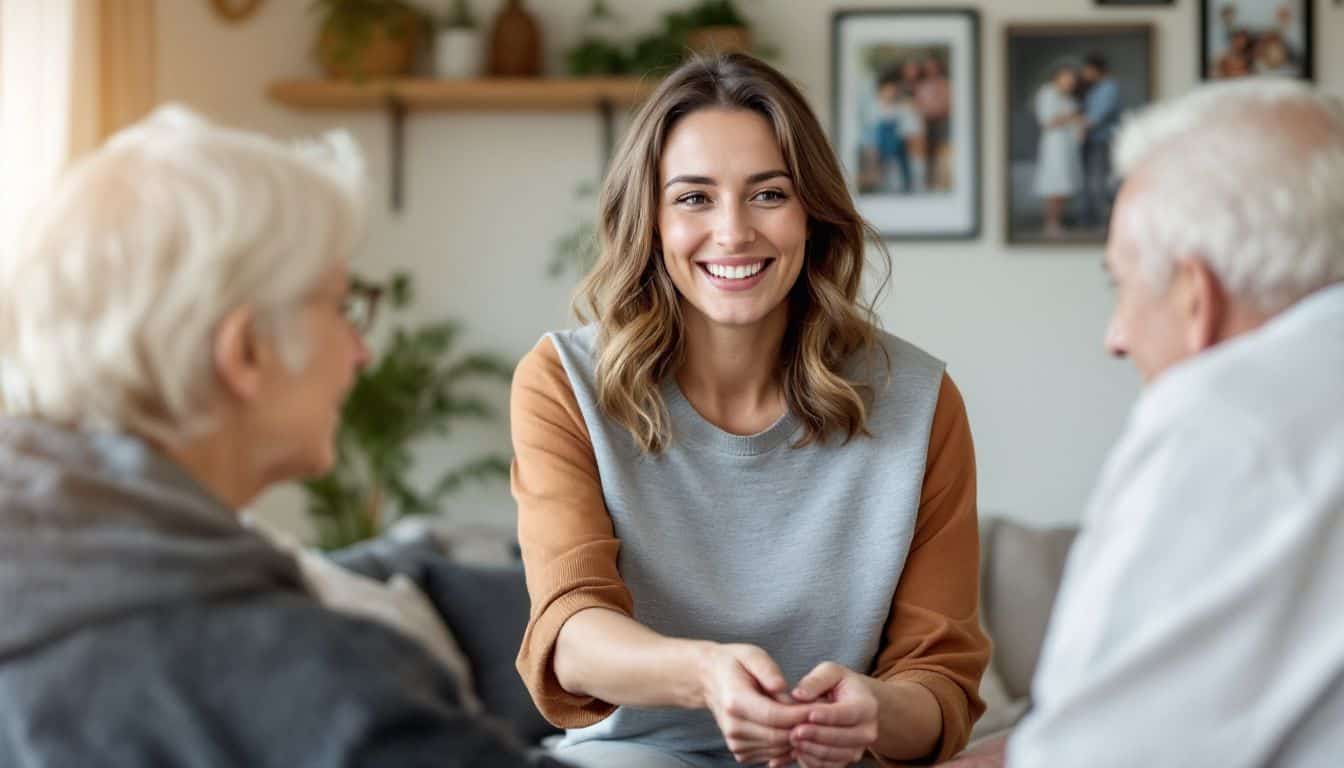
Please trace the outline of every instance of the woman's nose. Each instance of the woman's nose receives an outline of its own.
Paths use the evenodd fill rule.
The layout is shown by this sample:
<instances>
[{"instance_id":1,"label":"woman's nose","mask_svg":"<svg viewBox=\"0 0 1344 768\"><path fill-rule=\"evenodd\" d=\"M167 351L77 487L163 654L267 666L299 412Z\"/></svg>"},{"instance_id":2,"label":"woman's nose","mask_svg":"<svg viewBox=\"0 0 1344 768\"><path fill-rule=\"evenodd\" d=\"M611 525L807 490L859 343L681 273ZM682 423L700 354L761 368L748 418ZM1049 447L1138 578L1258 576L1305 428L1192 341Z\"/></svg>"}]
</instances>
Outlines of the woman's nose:
<instances>
[{"instance_id":1,"label":"woman's nose","mask_svg":"<svg viewBox=\"0 0 1344 768\"><path fill-rule=\"evenodd\" d=\"M755 238L755 231L749 218L741 205L724 205L716 223L715 242L723 250L730 253L742 251L751 245Z\"/></svg>"}]
</instances>

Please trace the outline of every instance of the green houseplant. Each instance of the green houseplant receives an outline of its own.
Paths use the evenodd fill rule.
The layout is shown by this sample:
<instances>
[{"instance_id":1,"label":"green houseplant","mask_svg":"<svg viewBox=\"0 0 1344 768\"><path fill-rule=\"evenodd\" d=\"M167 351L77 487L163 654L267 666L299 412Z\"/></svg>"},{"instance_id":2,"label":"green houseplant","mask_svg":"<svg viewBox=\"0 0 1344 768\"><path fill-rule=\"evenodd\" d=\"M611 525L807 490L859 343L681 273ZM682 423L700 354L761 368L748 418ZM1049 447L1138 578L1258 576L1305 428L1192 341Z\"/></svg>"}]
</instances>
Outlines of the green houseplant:
<instances>
[{"instance_id":1,"label":"green houseplant","mask_svg":"<svg viewBox=\"0 0 1344 768\"><path fill-rule=\"evenodd\" d=\"M579 45L567 51L567 67L571 75L581 76L625 74L660 77L681 63L688 51L711 53L725 53L737 51L751 51L768 58L772 53L753 46L750 24L733 0L701 0L682 10L664 13L660 27L634 41L627 52L614 39L585 36ZM599 0L589 17L609 14L605 4Z\"/></svg>"},{"instance_id":2,"label":"green houseplant","mask_svg":"<svg viewBox=\"0 0 1344 768\"><path fill-rule=\"evenodd\" d=\"M628 71L627 58L618 41L618 21L605 0L592 0L589 12L584 21L584 27L580 43L566 52L567 69L571 75L584 76L619 75Z\"/></svg>"},{"instance_id":3,"label":"green houseplant","mask_svg":"<svg viewBox=\"0 0 1344 768\"><path fill-rule=\"evenodd\" d=\"M455 353L462 326L449 320L410 327L397 324L370 365L360 373L345 404L336 441L337 463L327 475L304 482L308 514L317 529L320 546L329 550L375 536L395 518L437 511L443 499L469 481L507 478L509 462L506 456L489 453L443 471L426 487L417 487L411 478L416 444L425 437L446 435L462 420L493 420L497 414L486 400L465 388L473 382L505 384L511 379L512 364L496 355L480 352ZM394 310L404 310L412 301L412 287L408 275L398 274L382 287Z\"/></svg>"},{"instance_id":4,"label":"green houseplant","mask_svg":"<svg viewBox=\"0 0 1344 768\"><path fill-rule=\"evenodd\" d=\"M688 11L685 18L687 46L694 51L706 53L750 52L752 48L752 38L748 23L731 0L703 0Z\"/></svg>"},{"instance_id":5,"label":"green houseplant","mask_svg":"<svg viewBox=\"0 0 1344 768\"><path fill-rule=\"evenodd\" d=\"M320 16L316 55L324 70L331 77L354 79L396 76L408 72L415 60L416 54L430 27L429 19L421 12L404 0L313 0L310 10Z\"/></svg>"}]
</instances>

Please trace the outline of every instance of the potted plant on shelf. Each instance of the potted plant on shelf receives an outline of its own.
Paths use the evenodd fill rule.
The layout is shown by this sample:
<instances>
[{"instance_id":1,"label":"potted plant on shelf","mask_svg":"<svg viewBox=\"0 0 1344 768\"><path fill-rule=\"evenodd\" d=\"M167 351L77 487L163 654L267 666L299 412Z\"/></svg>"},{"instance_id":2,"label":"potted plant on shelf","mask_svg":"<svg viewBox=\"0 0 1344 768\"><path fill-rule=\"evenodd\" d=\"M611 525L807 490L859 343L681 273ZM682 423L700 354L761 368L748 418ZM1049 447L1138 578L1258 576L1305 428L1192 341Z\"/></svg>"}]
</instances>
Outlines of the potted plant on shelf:
<instances>
[{"instance_id":1,"label":"potted plant on shelf","mask_svg":"<svg viewBox=\"0 0 1344 768\"><path fill-rule=\"evenodd\" d=\"M625 74L628 70L627 58L620 45L620 23L604 0L594 0L584 21L581 42L566 52L566 62L569 73L576 76L607 76Z\"/></svg>"},{"instance_id":2,"label":"potted plant on shelf","mask_svg":"<svg viewBox=\"0 0 1344 768\"><path fill-rule=\"evenodd\" d=\"M505 456L489 453L443 471L426 487L413 482L414 448L425 437L446 435L462 420L493 420L496 412L486 400L464 388L474 381L508 384L513 369L508 360L483 352L453 354L462 326L448 321L413 327L397 326L372 364L360 373L346 402L336 440L337 459L329 474L304 482L309 519L315 524L321 548L334 549L376 536L395 518L439 511L442 500L469 481L507 478L509 462ZM381 288L395 309L404 309L412 302L410 277L399 273Z\"/></svg>"},{"instance_id":3,"label":"potted plant on shelf","mask_svg":"<svg viewBox=\"0 0 1344 768\"><path fill-rule=\"evenodd\" d=\"M686 12L684 22L687 28L686 43L691 50L704 53L750 52L752 48L752 37L748 23L740 13L732 0L703 0Z\"/></svg>"},{"instance_id":4,"label":"potted plant on shelf","mask_svg":"<svg viewBox=\"0 0 1344 768\"><path fill-rule=\"evenodd\" d=\"M476 77L480 74L482 61L481 33L466 0L454 0L453 9L442 21L435 38L435 76L444 79L463 79Z\"/></svg>"},{"instance_id":5,"label":"potted plant on shelf","mask_svg":"<svg viewBox=\"0 0 1344 768\"><path fill-rule=\"evenodd\" d=\"M428 26L426 16L403 0L314 0L310 8L321 16L316 52L319 63L329 77L355 79L390 77L405 74L410 70Z\"/></svg>"}]
</instances>

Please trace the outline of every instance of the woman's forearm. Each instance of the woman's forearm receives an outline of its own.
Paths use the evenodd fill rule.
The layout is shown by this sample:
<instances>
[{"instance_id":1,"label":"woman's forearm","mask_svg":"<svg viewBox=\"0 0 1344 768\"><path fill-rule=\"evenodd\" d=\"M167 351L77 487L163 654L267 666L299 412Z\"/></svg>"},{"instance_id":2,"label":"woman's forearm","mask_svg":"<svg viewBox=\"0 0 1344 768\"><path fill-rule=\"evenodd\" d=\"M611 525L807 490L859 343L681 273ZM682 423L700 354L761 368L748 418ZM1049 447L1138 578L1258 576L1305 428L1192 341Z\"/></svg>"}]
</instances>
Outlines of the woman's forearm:
<instances>
[{"instance_id":1,"label":"woman's forearm","mask_svg":"<svg viewBox=\"0 0 1344 768\"><path fill-rule=\"evenodd\" d=\"M913 760L929 756L938 744L943 731L942 714L938 701L931 691L917 683L902 680L884 681L866 678L878 701L878 739L871 749L878 754L896 760Z\"/></svg>"},{"instance_id":2,"label":"woman's forearm","mask_svg":"<svg viewBox=\"0 0 1344 768\"><path fill-rule=\"evenodd\" d=\"M565 622L558 635L552 664L560 685L570 693L592 696L617 706L702 708L705 704L701 670L708 650L714 645L710 642L665 637L621 613L601 608L590 608L577 613Z\"/></svg>"}]
</instances>

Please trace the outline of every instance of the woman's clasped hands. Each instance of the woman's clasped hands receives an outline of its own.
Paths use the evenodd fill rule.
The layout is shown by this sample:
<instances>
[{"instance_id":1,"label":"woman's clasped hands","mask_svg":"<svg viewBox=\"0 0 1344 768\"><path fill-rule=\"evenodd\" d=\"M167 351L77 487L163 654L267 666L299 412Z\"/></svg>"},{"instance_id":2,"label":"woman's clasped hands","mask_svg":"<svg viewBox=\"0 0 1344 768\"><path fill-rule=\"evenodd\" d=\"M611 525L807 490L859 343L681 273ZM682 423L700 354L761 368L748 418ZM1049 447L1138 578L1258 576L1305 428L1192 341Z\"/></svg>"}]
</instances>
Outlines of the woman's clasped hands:
<instances>
[{"instance_id":1,"label":"woman's clasped hands","mask_svg":"<svg viewBox=\"0 0 1344 768\"><path fill-rule=\"evenodd\" d=\"M712 713L734 758L741 764L767 764L772 768L780 768L796 763L804 768L839 768L858 762L878 738L878 703L869 678L832 662L822 662L791 688L770 654L757 646L742 644L710 645L700 673L704 706Z\"/></svg>"}]
</instances>

